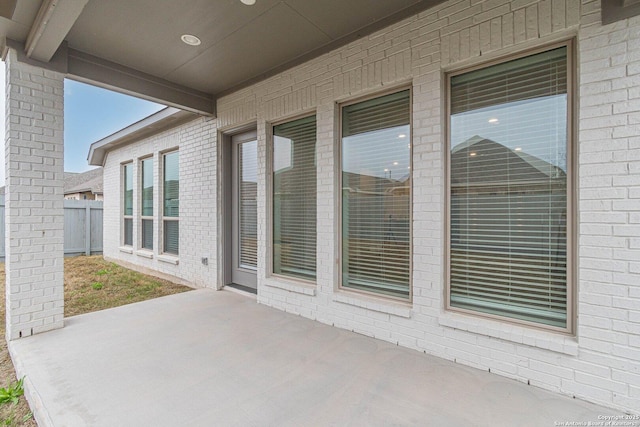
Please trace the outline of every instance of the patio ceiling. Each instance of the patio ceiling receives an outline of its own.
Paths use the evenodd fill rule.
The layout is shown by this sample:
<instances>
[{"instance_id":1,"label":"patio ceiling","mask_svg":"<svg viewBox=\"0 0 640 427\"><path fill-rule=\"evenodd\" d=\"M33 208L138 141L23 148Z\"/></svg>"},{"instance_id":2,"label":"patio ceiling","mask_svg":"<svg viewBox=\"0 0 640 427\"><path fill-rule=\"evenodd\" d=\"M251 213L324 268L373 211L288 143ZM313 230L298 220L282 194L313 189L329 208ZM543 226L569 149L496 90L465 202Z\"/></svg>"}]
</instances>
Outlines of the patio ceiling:
<instances>
[{"instance_id":1,"label":"patio ceiling","mask_svg":"<svg viewBox=\"0 0 640 427\"><path fill-rule=\"evenodd\" d=\"M26 60L44 62L76 79L200 113L213 114L216 98L321 54L437 4L443 0L258 0L254 6L243 5L240 0L108 0L17 0L4 2L0 10L0 36L7 38L6 45L18 49ZM203 42L198 46L188 46L180 40L183 33L197 36Z\"/></svg>"}]
</instances>

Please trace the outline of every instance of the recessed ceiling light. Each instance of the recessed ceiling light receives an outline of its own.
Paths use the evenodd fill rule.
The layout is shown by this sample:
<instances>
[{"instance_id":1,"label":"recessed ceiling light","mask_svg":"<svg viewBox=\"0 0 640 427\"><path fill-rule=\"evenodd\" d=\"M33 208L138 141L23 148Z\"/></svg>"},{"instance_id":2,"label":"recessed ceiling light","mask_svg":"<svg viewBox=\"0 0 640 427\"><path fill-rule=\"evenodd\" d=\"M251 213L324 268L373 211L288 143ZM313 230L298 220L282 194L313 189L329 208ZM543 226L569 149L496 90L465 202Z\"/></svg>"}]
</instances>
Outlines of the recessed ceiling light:
<instances>
[{"instance_id":1,"label":"recessed ceiling light","mask_svg":"<svg viewBox=\"0 0 640 427\"><path fill-rule=\"evenodd\" d=\"M490 123L495 124L499 123L499 122L498 118L491 118L487 121Z\"/></svg>"},{"instance_id":2,"label":"recessed ceiling light","mask_svg":"<svg viewBox=\"0 0 640 427\"><path fill-rule=\"evenodd\" d=\"M394 163L393 161L393 164L394 166L399 164L398 163L396 160Z\"/></svg>"},{"instance_id":3,"label":"recessed ceiling light","mask_svg":"<svg viewBox=\"0 0 640 427\"><path fill-rule=\"evenodd\" d=\"M201 44L201 40L197 37L193 35L189 34L185 34L181 36L181 40L186 44L193 46L197 46Z\"/></svg>"},{"instance_id":4,"label":"recessed ceiling light","mask_svg":"<svg viewBox=\"0 0 640 427\"><path fill-rule=\"evenodd\" d=\"M468 155L472 156L476 156L476 152L472 152Z\"/></svg>"},{"instance_id":5,"label":"recessed ceiling light","mask_svg":"<svg viewBox=\"0 0 640 427\"><path fill-rule=\"evenodd\" d=\"M517 147L516 149L515 147L515 151L522 151L522 148L521 147Z\"/></svg>"},{"instance_id":6,"label":"recessed ceiling light","mask_svg":"<svg viewBox=\"0 0 640 427\"><path fill-rule=\"evenodd\" d=\"M406 138L406 134L400 134L399 133L398 138Z\"/></svg>"},{"instance_id":7,"label":"recessed ceiling light","mask_svg":"<svg viewBox=\"0 0 640 427\"><path fill-rule=\"evenodd\" d=\"M249 5L254 5L256 2L256 0L240 0L243 4L247 5L251 6Z\"/></svg>"}]
</instances>

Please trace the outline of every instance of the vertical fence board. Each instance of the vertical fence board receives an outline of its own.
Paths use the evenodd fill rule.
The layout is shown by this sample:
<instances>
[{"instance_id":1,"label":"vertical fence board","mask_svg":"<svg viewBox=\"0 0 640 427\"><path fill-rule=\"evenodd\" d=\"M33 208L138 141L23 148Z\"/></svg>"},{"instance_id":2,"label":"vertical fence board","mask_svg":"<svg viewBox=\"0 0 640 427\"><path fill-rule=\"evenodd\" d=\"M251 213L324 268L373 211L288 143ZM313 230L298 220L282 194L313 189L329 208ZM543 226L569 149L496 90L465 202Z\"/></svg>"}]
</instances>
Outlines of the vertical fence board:
<instances>
[{"instance_id":1,"label":"vertical fence board","mask_svg":"<svg viewBox=\"0 0 640 427\"><path fill-rule=\"evenodd\" d=\"M102 252L103 248L103 215L102 202L97 202L101 205L98 207L92 207L90 214L91 221L90 222L91 225L90 230L90 245L92 253L98 252Z\"/></svg>"}]
</instances>

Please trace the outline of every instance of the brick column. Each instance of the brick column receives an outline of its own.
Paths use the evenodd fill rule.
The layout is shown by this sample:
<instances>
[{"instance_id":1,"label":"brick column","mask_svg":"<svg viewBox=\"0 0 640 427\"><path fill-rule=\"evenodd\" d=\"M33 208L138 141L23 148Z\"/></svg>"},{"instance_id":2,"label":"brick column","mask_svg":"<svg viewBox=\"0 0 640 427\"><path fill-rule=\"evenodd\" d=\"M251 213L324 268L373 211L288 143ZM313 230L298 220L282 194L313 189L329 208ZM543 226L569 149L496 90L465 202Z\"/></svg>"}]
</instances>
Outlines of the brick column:
<instances>
[{"instance_id":1,"label":"brick column","mask_svg":"<svg viewBox=\"0 0 640 427\"><path fill-rule=\"evenodd\" d=\"M6 59L6 135L5 140L6 202L5 220L6 240L6 339L11 340L63 326L63 246L64 242L63 177L63 74L38 68L18 61L16 52L11 48Z\"/></svg>"}]
</instances>

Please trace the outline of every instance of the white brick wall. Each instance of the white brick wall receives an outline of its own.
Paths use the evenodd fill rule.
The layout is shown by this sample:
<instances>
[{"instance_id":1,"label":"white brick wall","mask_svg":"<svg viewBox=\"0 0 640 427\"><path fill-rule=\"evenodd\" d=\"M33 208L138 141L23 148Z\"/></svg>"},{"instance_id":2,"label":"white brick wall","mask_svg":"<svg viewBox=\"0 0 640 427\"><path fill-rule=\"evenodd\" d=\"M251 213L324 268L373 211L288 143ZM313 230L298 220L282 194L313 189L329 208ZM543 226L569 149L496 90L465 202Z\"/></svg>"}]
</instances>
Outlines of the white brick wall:
<instances>
[{"instance_id":1,"label":"white brick wall","mask_svg":"<svg viewBox=\"0 0 640 427\"><path fill-rule=\"evenodd\" d=\"M258 302L294 313L549 389L640 414L640 213L640 21L638 17L601 27L599 1L565 0L462 0L451 0L355 42L219 100L217 120L202 119L109 154L105 171L105 242L105 255L171 274L202 286L219 287L217 270L222 265L216 254L218 212L216 208L217 129L225 130L256 122L259 144L259 235ZM577 37L579 85L577 207L579 215L577 314L577 333L575 337L444 311L444 157L442 72L570 37ZM336 199L335 174L336 103L409 83L413 91L413 302L411 306L337 291ZM315 289L266 276L267 244L266 139L268 123L297 115L302 111L315 111L317 116L318 223L317 282ZM118 251L120 214L119 163L179 144L181 152L181 253L178 267ZM211 254L209 268L198 264L203 253Z\"/></svg>"},{"instance_id":2,"label":"white brick wall","mask_svg":"<svg viewBox=\"0 0 640 427\"><path fill-rule=\"evenodd\" d=\"M585 373L576 372L575 380L578 386L585 386L616 406L632 408L637 412L640 406L640 325L638 315L640 311L640 276L636 265L640 259L640 248L634 244L640 232L640 200L637 190L640 186L640 129L637 124L640 114L640 18L636 17L603 27L599 25L584 26L579 35L581 73L579 139L580 143L579 210L581 231L579 248L581 285L578 303L580 318L579 336L581 347L581 359L598 365L599 370Z\"/></svg>"},{"instance_id":3,"label":"white brick wall","mask_svg":"<svg viewBox=\"0 0 640 427\"><path fill-rule=\"evenodd\" d=\"M63 174L63 75L18 62L15 51L9 50L6 62L6 120L5 124L6 208L6 308L7 339L10 340L61 327L63 323L63 245L64 241Z\"/></svg>"},{"instance_id":4,"label":"white brick wall","mask_svg":"<svg viewBox=\"0 0 640 427\"><path fill-rule=\"evenodd\" d=\"M215 141L216 135L215 120L202 118L107 154L104 171L104 256L109 259L116 260L151 271L176 278L195 286L216 287L216 261L217 256L216 229L216 176L217 162ZM161 255L162 242L161 235L162 223L157 215L154 223L154 248L150 259L147 251L140 250L140 159L154 155L154 213L162 212L162 153L175 148L179 149L180 193L180 235L178 264L164 261ZM120 249L123 242L121 224L122 219L121 164L132 161L134 186L133 223L134 237L132 254ZM202 256L210 260L206 266L201 263Z\"/></svg>"}]
</instances>

